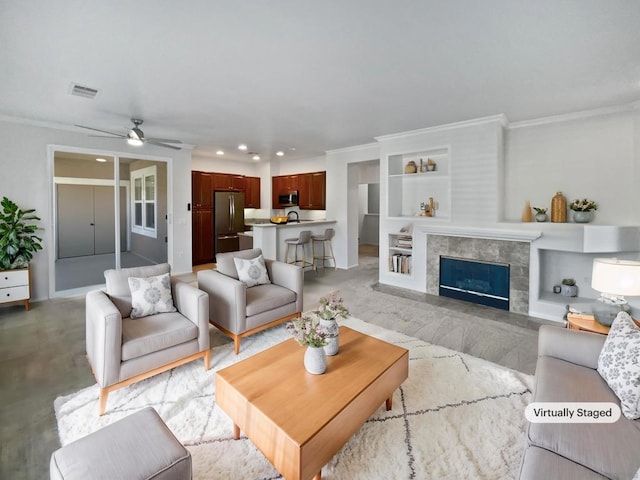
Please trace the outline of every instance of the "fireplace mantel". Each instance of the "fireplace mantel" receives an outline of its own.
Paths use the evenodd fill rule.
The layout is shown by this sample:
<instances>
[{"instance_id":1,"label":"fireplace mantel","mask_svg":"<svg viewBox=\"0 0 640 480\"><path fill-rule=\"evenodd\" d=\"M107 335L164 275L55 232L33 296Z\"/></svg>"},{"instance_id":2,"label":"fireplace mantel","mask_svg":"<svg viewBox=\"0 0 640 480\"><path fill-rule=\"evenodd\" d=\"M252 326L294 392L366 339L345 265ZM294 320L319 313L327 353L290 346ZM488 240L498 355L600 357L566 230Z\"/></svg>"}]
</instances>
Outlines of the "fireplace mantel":
<instances>
[{"instance_id":1,"label":"fireplace mantel","mask_svg":"<svg viewBox=\"0 0 640 480\"><path fill-rule=\"evenodd\" d=\"M542 231L524 229L502 228L499 226L492 226L480 227L460 225L426 224L420 224L415 226L415 230L428 235L439 235L469 238L477 238L491 240L499 240L525 242L532 242L542 236Z\"/></svg>"}]
</instances>

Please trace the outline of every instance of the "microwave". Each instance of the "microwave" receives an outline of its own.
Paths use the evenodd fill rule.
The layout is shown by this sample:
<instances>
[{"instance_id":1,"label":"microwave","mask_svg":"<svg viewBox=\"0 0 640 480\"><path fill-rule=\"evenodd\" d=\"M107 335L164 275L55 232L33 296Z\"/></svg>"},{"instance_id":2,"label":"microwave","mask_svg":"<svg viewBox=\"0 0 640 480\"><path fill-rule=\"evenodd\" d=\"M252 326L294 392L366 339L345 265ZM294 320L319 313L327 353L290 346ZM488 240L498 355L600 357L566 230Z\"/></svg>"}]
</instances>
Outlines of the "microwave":
<instances>
[{"instance_id":1,"label":"microwave","mask_svg":"<svg viewBox=\"0 0 640 480\"><path fill-rule=\"evenodd\" d=\"M298 191L291 191L293 192L283 193L279 194L278 201L280 206L298 206Z\"/></svg>"}]
</instances>

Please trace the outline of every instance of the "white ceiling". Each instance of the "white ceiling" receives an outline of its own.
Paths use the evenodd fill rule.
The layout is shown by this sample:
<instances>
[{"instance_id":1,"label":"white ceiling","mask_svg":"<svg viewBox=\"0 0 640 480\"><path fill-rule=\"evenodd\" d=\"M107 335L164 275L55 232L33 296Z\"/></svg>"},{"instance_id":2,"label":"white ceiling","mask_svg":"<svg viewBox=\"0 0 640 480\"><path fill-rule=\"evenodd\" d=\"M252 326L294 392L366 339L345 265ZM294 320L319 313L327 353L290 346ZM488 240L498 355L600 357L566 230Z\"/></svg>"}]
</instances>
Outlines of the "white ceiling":
<instances>
[{"instance_id":1,"label":"white ceiling","mask_svg":"<svg viewBox=\"0 0 640 480\"><path fill-rule=\"evenodd\" d=\"M0 0L0 114L69 126L80 124L124 133L132 116L146 120L142 128L147 136L175 138L196 146L196 154L213 156L220 147L232 158L247 159L235 149L241 141L268 160L281 148L290 159L321 155L323 151L373 142L376 136L502 113L515 121L627 103L640 99L640 1L622 0L313 0L230 1L216 0L113 0L98 2L83 0ZM70 85L75 82L100 90L94 100L69 95ZM106 148L117 140L104 140Z\"/></svg>"}]
</instances>

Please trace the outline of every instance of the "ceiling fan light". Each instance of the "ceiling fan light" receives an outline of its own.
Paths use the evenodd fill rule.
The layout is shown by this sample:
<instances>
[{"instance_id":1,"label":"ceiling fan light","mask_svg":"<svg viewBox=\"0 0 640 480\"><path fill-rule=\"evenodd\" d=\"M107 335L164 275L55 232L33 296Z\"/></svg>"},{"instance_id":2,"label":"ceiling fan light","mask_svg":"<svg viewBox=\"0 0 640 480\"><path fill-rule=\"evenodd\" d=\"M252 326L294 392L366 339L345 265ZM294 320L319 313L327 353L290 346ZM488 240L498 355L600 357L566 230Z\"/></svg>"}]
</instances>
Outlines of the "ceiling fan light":
<instances>
[{"instance_id":1,"label":"ceiling fan light","mask_svg":"<svg viewBox=\"0 0 640 480\"><path fill-rule=\"evenodd\" d=\"M127 138L127 143L132 146L142 146L143 144L143 143L139 138L135 138L130 136L130 137Z\"/></svg>"}]
</instances>

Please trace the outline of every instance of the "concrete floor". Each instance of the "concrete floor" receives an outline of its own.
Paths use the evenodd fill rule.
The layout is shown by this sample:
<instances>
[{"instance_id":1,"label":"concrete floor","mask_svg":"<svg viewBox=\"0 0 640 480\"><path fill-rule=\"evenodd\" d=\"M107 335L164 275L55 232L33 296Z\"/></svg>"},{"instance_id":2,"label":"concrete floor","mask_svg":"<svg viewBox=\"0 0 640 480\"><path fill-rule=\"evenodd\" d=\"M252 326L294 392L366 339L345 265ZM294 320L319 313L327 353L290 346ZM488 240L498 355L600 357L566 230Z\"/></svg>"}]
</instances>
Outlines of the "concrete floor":
<instances>
[{"instance_id":1,"label":"concrete floor","mask_svg":"<svg viewBox=\"0 0 640 480\"><path fill-rule=\"evenodd\" d=\"M53 404L55 398L94 384L85 356L84 296L33 302L31 311L27 312L20 306L0 306L0 479L47 479L51 452L59 447ZM353 316L437 344L473 355L527 373L533 373L537 354L537 320L532 318L448 299L421 294L377 284L378 258L366 255L376 249L363 249L359 267L348 270L321 269L317 275L311 271L305 273L304 309L315 308L320 297L335 289L340 291ZM219 336L212 328L212 335Z\"/></svg>"}]
</instances>

